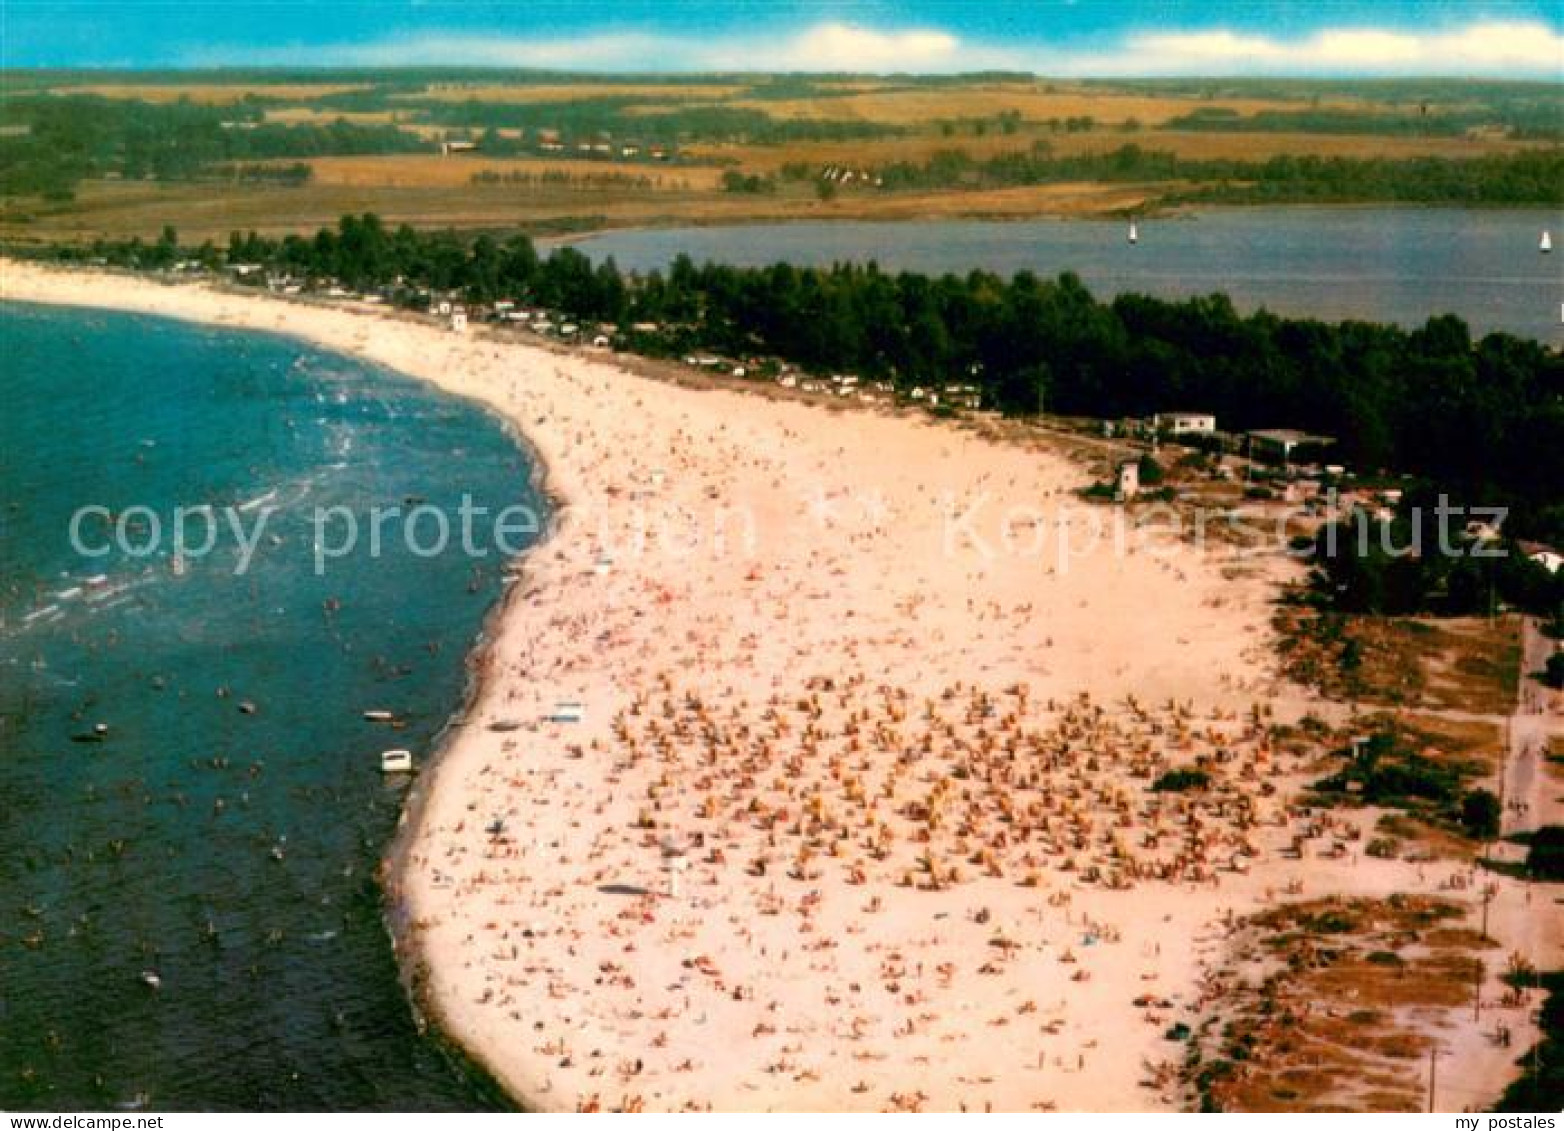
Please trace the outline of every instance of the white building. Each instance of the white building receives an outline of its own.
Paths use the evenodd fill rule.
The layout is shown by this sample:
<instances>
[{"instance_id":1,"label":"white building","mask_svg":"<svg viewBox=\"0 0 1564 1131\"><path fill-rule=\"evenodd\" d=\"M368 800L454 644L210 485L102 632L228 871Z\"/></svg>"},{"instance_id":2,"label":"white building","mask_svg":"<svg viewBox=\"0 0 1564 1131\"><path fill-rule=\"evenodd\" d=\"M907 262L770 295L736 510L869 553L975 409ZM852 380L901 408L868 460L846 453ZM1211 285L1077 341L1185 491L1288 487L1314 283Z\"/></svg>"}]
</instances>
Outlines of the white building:
<instances>
[{"instance_id":1,"label":"white building","mask_svg":"<svg viewBox=\"0 0 1564 1131\"><path fill-rule=\"evenodd\" d=\"M1550 574L1557 574L1564 565L1564 555L1551 547L1537 543L1521 543L1520 548L1528 560L1544 569Z\"/></svg>"},{"instance_id":2,"label":"white building","mask_svg":"<svg viewBox=\"0 0 1564 1131\"><path fill-rule=\"evenodd\" d=\"M1216 416L1209 414L1184 412L1158 413L1153 419L1154 431L1174 436L1197 435L1211 435L1217 430Z\"/></svg>"}]
</instances>

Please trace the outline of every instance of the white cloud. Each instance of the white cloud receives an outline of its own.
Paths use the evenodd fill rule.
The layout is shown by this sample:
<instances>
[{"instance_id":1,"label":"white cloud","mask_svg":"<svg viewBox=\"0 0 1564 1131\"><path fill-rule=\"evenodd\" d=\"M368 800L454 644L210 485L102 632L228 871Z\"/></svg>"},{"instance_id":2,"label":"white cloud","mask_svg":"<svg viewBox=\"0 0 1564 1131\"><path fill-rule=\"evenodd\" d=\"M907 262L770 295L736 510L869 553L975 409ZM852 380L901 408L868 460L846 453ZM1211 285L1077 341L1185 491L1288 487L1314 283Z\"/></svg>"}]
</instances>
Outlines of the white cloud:
<instances>
[{"instance_id":1,"label":"white cloud","mask_svg":"<svg viewBox=\"0 0 1564 1131\"><path fill-rule=\"evenodd\" d=\"M1542 22L1483 22L1456 29L1425 32L1402 32L1366 27L1324 29L1299 39L1287 40L1222 31L1142 33L1128 37L1121 48L1084 57L1058 57L1056 72L1083 75L1311 74L1338 75L1480 75L1564 79L1564 36Z\"/></svg>"},{"instance_id":2,"label":"white cloud","mask_svg":"<svg viewBox=\"0 0 1564 1131\"><path fill-rule=\"evenodd\" d=\"M964 48L956 37L938 30L912 30L883 32L845 24L823 24L809 30L784 47L789 69L837 71L857 70L874 71L915 71L929 69L970 68L970 48Z\"/></svg>"},{"instance_id":3,"label":"white cloud","mask_svg":"<svg viewBox=\"0 0 1564 1131\"><path fill-rule=\"evenodd\" d=\"M269 50L217 49L187 60L195 65L461 65L595 71L697 72L706 71L941 73L996 69L1079 76L1231 75L1243 74L1350 75L1476 75L1564 79L1564 35L1544 22L1476 22L1463 27L1424 31L1399 31L1368 27L1330 27L1299 38L1287 39L1223 30L1132 32L1114 46L1084 52L1061 44L1019 42L1004 47L962 39L937 28L878 29L845 23L821 23L789 36L740 35L684 36L655 33L615 32L548 38L452 33L394 37L362 45L297 47Z\"/></svg>"},{"instance_id":4,"label":"white cloud","mask_svg":"<svg viewBox=\"0 0 1564 1131\"><path fill-rule=\"evenodd\" d=\"M956 36L937 29L877 29L842 23L821 23L796 34L769 38L741 35L694 37L638 33L599 33L556 38L524 38L499 35L431 34L387 39L368 44L330 47L297 47L261 52L220 49L194 61L203 64L297 65L310 64L378 66L435 64L601 71L829 71L942 73L999 66L1023 66L1021 59L962 42Z\"/></svg>"}]
</instances>

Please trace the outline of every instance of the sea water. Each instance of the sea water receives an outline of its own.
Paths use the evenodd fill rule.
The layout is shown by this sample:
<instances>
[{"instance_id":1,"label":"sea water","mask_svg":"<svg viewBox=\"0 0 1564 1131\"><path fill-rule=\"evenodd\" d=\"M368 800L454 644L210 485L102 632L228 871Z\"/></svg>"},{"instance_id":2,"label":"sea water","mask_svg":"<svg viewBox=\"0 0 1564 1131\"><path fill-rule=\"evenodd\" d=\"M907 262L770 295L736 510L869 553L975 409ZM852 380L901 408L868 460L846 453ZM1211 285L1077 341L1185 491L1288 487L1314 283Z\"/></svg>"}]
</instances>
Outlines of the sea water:
<instances>
[{"instance_id":1,"label":"sea water","mask_svg":"<svg viewBox=\"0 0 1564 1131\"><path fill-rule=\"evenodd\" d=\"M0 1108L471 1109L506 1105L490 1081L442 1043L420 1034L393 958L376 871L399 818L406 786L382 779L379 752L405 746L421 761L465 694L467 655L502 588L504 558L448 551L429 555L433 523L416 550L399 536L317 567L315 517L323 507L358 516L369 508L539 505L525 453L493 416L414 381L286 338L99 311L0 303L0 948ZM169 529L176 507L187 510L187 550L177 552ZM245 570L231 521L251 535L266 516ZM208 553L201 508L224 520ZM364 710L391 710L403 726L365 722Z\"/></svg>"}]
</instances>

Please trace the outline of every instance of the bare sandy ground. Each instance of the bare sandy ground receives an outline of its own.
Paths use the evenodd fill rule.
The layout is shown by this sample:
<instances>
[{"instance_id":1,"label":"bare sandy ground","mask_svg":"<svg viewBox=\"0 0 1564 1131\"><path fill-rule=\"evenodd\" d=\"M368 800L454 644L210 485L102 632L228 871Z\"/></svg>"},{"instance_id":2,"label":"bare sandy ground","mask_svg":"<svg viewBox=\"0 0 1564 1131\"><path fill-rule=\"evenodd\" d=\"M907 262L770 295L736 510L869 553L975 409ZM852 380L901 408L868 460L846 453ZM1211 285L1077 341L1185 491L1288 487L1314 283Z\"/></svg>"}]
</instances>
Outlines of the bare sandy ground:
<instances>
[{"instance_id":1,"label":"bare sandy ground","mask_svg":"<svg viewBox=\"0 0 1564 1131\"><path fill-rule=\"evenodd\" d=\"M413 918L411 953L444 1026L531 1107L1162 1109L1184 1103L1167 1068L1184 1050L1163 1036L1170 1023L1199 1018L1202 969L1222 956L1223 921L1282 898L1422 891L1476 901L1466 868L1374 860L1361 852L1371 813L1308 819L1289 801L1300 769L1268 742L1265 725L1320 706L1274 675L1268 622L1276 563L1246 568L1138 527L1135 514L1078 502L1079 466L920 419L670 386L594 360L393 317L4 263L3 297L121 308L290 333L383 363L489 405L515 423L545 463L563 522L533 554L498 626L473 711L419 787L425 801L394 890ZM1440 1106L1480 1106L1498 1095L1531 1031L1521 1009L1508 1016L1516 1047L1502 1050L1463 1013L1441 1018ZM1557 968L1564 934L1554 901L1502 880L1489 917L1493 933ZM1152 793L1159 773L1198 762L1214 782L1202 798ZM580 721L553 721L562 704L580 704Z\"/></svg>"}]
</instances>

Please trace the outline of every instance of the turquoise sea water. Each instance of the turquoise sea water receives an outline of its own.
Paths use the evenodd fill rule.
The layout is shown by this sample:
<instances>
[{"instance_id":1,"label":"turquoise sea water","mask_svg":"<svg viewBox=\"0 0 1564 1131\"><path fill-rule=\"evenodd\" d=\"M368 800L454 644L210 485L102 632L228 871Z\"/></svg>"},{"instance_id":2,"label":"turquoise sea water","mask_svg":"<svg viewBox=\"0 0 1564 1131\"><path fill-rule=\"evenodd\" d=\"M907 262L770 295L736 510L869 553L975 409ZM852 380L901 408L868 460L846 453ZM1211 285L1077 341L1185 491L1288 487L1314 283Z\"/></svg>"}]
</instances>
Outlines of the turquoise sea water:
<instances>
[{"instance_id":1,"label":"turquoise sea water","mask_svg":"<svg viewBox=\"0 0 1564 1131\"><path fill-rule=\"evenodd\" d=\"M389 535L376 561L361 552L315 573L314 508L390 506L533 503L527 458L495 418L414 382L288 339L112 313L0 304L0 930L0 1108L472 1109L505 1105L488 1080L417 1030L393 961L375 874L404 797L377 772L381 749L407 746L421 759L464 694L464 658L501 589L502 558L449 552L423 558ZM139 552L158 521L165 539L150 555L82 556L69 542L72 512L95 503L117 518ZM187 521L191 551L177 560L168 539L173 508L206 505L225 523L212 553L199 556L205 521ZM248 531L269 512L249 569L240 575L230 513ZM113 530L100 514L82 527L86 549L97 550ZM396 711L405 730L364 722L366 708Z\"/></svg>"}]
</instances>

